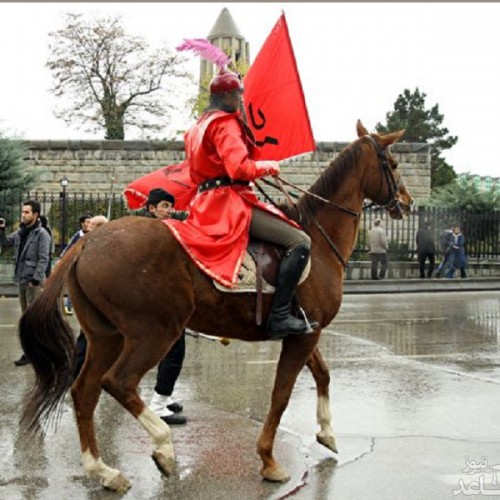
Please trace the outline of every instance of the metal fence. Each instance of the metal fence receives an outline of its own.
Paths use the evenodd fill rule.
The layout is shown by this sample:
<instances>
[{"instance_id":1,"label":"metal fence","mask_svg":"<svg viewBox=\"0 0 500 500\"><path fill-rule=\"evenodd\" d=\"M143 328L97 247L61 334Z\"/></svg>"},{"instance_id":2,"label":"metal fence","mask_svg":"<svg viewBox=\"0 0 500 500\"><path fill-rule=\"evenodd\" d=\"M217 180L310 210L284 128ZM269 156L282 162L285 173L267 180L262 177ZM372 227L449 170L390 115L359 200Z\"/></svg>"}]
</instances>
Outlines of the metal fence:
<instances>
[{"instance_id":1,"label":"metal fence","mask_svg":"<svg viewBox=\"0 0 500 500\"><path fill-rule=\"evenodd\" d=\"M10 192L0 192L0 217L6 219L8 230L14 230L19 226L22 203L32 198L40 202L42 214L46 216L52 231L56 248L56 256L64 248L73 234L80 229L79 220L80 216L88 213L94 215L104 215L111 219L117 218L131 214L127 207L123 198L120 194L103 194L71 192L50 193L33 191L28 193Z\"/></svg>"},{"instance_id":2,"label":"metal fence","mask_svg":"<svg viewBox=\"0 0 500 500\"><path fill-rule=\"evenodd\" d=\"M400 221L391 219L384 209L366 210L362 217L359 234L351 260L368 260L368 233L377 217L383 220L382 224L387 234L389 245L389 253L393 260L414 260L416 256L416 244L415 237L417 231L425 221L430 222L435 237L437 254L442 254L442 245L444 233L455 225L459 225L465 237L467 258L479 261L500 261L500 210L478 211L459 210L439 207L421 207L411 213L410 216Z\"/></svg>"},{"instance_id":3,"label":"metal fence","mask_svg":"<svg viewBox=\"0 0 500 500\"><path fill-rule=\"evenodd\" d=\"M456 224L460 225L465 236L468 258L478 261L500 261L500 210L482 211L465 211L442 208L432 208L420 207L403 220L399 221L390 219L384 209L367 209L362 216L359 234L351 260L368 260L368 246L367 242L368 232L375 218L381 218L388 237L391 260L414 260L416 256L415 234L424 221L428 220L432 225L439 255L441 236L445 230ZM47 216L54 235L57 255L71 237L79 228L78 218L86 213L107 215L110 220L131 214L120 194L67 193L63 191L59 193L34 192L24 193L0 192L0 217L6 218L8 231L18 227L22 203L31 198L37 199L42 204L42 214Z\"/></svg>"}]
</instances>

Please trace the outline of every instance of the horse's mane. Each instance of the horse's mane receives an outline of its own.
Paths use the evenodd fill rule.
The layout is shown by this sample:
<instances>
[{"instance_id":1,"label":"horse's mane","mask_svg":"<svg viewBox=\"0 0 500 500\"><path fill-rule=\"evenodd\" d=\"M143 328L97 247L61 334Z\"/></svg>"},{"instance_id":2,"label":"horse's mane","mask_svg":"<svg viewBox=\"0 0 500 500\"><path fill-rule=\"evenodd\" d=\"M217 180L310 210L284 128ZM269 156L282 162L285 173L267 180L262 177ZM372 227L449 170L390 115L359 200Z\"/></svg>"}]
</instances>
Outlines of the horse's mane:
<instances>
[{"instance_id":1,"label":"horse's mane","mask_svg":"<svg viewBox=\"0 0 500 500\"><path fill-rule=\"evenodd\" d=\"M329 165L307 191L325 199L329 199L332 194L336 192L347 176L351 172L352 166L358 162L361 151L361 141L358 141L346 147ZM305 194L300 197L294 209L286 210L288 216L297 222L306 230L310 226L316 215L319 209L323 208L326 203L314 197Z\"/></svg>"}]
</instances>

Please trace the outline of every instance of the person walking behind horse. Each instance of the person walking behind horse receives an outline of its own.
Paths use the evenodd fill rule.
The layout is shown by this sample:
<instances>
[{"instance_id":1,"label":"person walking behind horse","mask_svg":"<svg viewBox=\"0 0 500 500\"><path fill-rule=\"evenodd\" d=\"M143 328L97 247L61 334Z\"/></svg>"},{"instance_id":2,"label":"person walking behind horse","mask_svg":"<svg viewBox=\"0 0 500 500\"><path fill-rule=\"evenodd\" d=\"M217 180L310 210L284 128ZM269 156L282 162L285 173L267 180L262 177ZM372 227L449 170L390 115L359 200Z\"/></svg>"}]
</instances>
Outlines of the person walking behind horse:
<instances>
[{"instance_id":1,"label":"person walking behind horse","mask_svg":"<svg viewBox=\"0 0 500 500\"><path fill-rule=\"evenodd\" d=\"M80 229L75 233L74 233L66 247L62 251L60 255L61 259L67 251L82 237L90 230L90 222L93 216L89 213L82 215L79 219ZM66 315L73 315L73 310L71 300L68 295L65 300L64 311Z\"/></svg>"},{"instance_id":2,"label":"person walking behind horse","mask_svg":"<svg viewBox=\"0 0 500 500\"><path fill-rule=\"evenodd\" d=\"M416 234L417 255L419 264L420 278L425 278L425 264L427 259L429 261L429 265L427 274L427 278L431 278L433 274L435 263L435 253L436 251L435 240L430 221L425 221L422 227L419 228Z\"/></svg>"},{"instance_id":3,"label":"person walking behind horse","mask_svg":"<svg viewBox=\"0 0 500 500\"><path fill-rule=\"evenodd\" d=\"M19 285L19 297L22 314L26 311L29 304L38 296L42 289L49 263L51 240L49 234L42 226L40 220L41 204L37 201L32 199L23 203L21 213L21 223L20 228L9 235L5 236L5 219L0 220L0 246L4 248L14 246L15 250L15 280ZM14 362L17 367L31 363L23 352L21 357Z\"/></svg>"},{"instance_id":4,"label":"person walking behind horse","mask_svg":"<svg viewBox=\"0 0 500 500\"><path fill-rule=\"evenodd\" d=\"M204 272L227 287L235 286L240 265L250 236L281 246L285 251L278 272L276 287L266 325L267 333L271 339L312 332L312 327L306 319L296 317L291 314L292 303L300 277L309 259L311 242L309 236L293 221L289 219L276 207L259 201L251 185L258 177L279 175L281 169L276 161L256 161L258 153L252 133L241 117L243 86L239 75L224 68L213 77L209 85L210 93L210 104L195 124L185 135L186 156L189 161L191 179L199 186L198 193L191 202L189 216L184 223L171 222L167 224L182 246Z\"/></svg>"},{"instance_id":5,"label":"person walking behind horse","mask_svg":"<svg viewBox=\"0 0 500 500\"><path fill-rule=\"evenodd\" d=\"M183 406L171 398L174 391L175 384L181 372L185 355L185 329L181 335L158 365L156 380L153 395L149 404L150 409L169 425L179 425L187 423L187 417L178 414L183 411ZM175 203L175 199L173 195L162 189L158 188L150 191L148 197L144 215L148 217L156 218L161 220L169 218L183 221L188 217L188 212L174 210Z\"/></svg>"},{"instance_id":6,"label":"person walking behind horse","mask_svg":"<svg viewBox=\"0 0 500 500\"><path fill-rule=\"evenodd\" d=\"M371 279L374 280L384 279L385 278L388 266L387 251L388 247L386 234L381 225L382 220L378 218L374 220L374 225L369 232L368 236L369 244L369 253L371 260ZM378 266L380 263L380 274L378 274Z\"/></svg>"},{"instance_id":7,"label":"person walking behind horse","mask_svg":"<svg viewBox=\"0 0 500 500\"><path fill-rule=\"evenodd\" d=\"M76 379L82 367L85 360L86 353L87 347L87 340L85 334L81 328L76 343L76 354L75 352L76 361L75 366L73 372L73 379ZM102 225L103 225L110 221L105 216L101 215L97 215L89 219L87 226L87 233Z\"/></svg>"},{"instance_id":8,"label":"person walking behind horse","mask_svg":"<svg viewBox=\"0 0 500 500\"><path fill-rule=\"evenodd\" d=\"M460 269L460 274L461 278L466 278L466 263L467 261L465 253L465 238L461 231L461 226L455 225L453 229L453 238L450 253L450 269L447 274L447 278L453 278L457 268Z\"/></svg>"}]
</instances>

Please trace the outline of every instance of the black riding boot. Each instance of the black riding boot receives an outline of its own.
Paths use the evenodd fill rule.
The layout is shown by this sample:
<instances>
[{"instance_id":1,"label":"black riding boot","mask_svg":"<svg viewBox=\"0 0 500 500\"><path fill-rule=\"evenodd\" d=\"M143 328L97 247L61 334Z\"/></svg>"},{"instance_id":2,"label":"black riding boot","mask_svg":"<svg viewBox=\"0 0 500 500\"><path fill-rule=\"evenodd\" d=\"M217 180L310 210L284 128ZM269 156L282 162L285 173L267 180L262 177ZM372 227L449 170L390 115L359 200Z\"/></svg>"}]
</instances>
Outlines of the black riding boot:
<instances>
[{"instance_id":1,"label":"black riding boot","mask_svg":"<svg viewBox=\"0 0 500 500\"><path fill-rule=\"evenodd\" d=\"M309 255L309 250L305 247L298 247L286 253L281 262L278 274L276 289L266 327L271 338L279 338L284 337L290 334L297 334L312 333L312 327L318 326L316 324L309 325L306 321L297 318L290 314L292 302L298 282L307 263Z\"/></svg>"}]
</instances>

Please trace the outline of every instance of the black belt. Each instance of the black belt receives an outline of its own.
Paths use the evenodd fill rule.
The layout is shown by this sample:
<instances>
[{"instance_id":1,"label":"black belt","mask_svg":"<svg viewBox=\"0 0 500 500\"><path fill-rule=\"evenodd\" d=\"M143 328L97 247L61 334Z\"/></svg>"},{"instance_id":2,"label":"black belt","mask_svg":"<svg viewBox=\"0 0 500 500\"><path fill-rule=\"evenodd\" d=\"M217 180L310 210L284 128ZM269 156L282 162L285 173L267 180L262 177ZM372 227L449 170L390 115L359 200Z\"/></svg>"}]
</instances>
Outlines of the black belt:
<instances>
[{"instance_id":1,"label":"black belt","mask_svg":"<svg viewBox=\"0 0 500 500\"><path fill-rule=\"evenodd\" d=\"M218 187L236 185L247 186L250 184L249 181L237 180L233 180L225 175L221 177L213 178L208 180L204 182L198 186L198 192L200 193L207 190L213 189Z\"/></svg>"}]
</instances>

